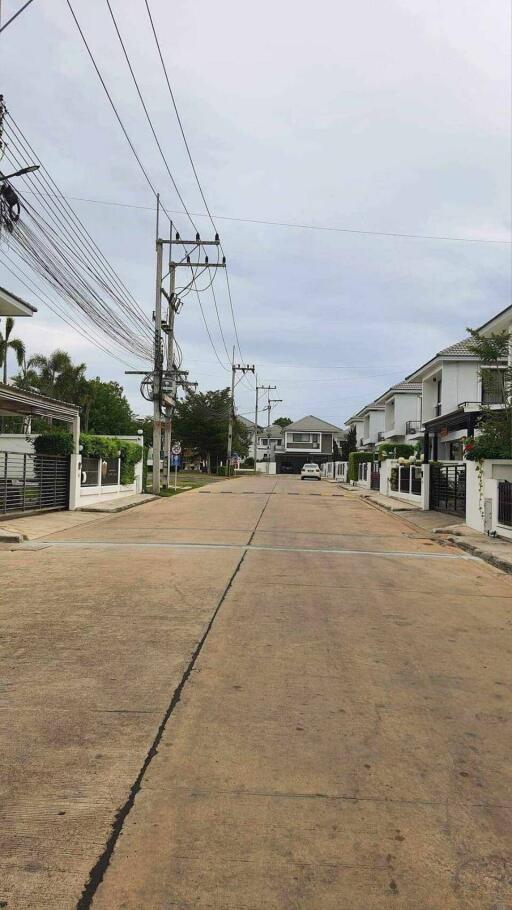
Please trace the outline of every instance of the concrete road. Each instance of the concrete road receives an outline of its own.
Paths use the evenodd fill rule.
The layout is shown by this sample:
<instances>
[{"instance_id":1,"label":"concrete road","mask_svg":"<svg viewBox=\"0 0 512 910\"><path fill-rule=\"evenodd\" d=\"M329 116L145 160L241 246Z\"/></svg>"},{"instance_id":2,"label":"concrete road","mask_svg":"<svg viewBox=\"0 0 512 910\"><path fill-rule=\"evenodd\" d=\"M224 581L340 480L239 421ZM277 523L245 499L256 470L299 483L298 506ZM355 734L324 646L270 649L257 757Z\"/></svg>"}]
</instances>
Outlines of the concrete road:
<instances>
[{"instance_id":1,"label":"concrete road","mask_svg":"<svg viewBox=\"0 0 512 910\"><path fill-rule=\"evenodd\" d=\"M247 477L149 504L118 516L82 519L58 531L58 519L19 549L1 551L3 644L2 755L0 854L0 908L31 910L172 910L512 910L511 626L512 590L509 577L430 538L428 534L329 485L286 478Z\"/></svg>"}]
</instances>

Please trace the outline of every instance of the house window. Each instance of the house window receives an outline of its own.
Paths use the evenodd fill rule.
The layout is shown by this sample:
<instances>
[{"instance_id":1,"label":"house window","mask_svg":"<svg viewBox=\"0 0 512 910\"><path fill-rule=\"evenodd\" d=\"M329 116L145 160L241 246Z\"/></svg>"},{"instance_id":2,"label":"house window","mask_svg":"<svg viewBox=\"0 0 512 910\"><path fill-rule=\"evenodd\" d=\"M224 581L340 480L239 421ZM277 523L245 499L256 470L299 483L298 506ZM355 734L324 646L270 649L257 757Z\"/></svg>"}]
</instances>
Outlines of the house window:
<instances>
[{"instance_id":1,"label":"house window","mask_svg":"<svg viewBox=\"0 0 512 910\"><path fill-rule=\"evenodd\" d=\"M498 369L484 369L481 370L482 392L482 404L487 405L504 403L504 386L505 374L504 370Z\"/></svg>"},{"instance_id":2,"label":"house window","mask_svg":"<svg viewBox=\"0 0 512 910\"><path fill-rule=\"evenodd\" d=\"M462 440L457 440L449 444L449 457L451 461L463 461L463 445Z\"/></svg>"},{"instance_id":3,"label":"house window","mask_svg":"<svg viewBox=\"0 0 512 910\"><path fill-rule=\"evenodd\" d=\"M437 385L437 402L435 412L436 416L440 416L442 409L442 382L439 378Z\"/></svg>"},{"instance_id":4,"label":"house window","mask_svg":"<svg viewBox=\"0 0 512 910\"><path fill-rule=\"evenodd\" d=\"M310 443L310 434L306 433L294 432L292 435L292 441L295 443Z\"/></svg>"},{"instance_id":5,"label":"house window","mask_svg":"<svg viewBox=\"0 0 512 910\"><path fill-rule=\"evenodd\" d=\"M268 447L268 438L261 438L259 442L259 445L262 447Z\"/></svg>"}]
</instances>

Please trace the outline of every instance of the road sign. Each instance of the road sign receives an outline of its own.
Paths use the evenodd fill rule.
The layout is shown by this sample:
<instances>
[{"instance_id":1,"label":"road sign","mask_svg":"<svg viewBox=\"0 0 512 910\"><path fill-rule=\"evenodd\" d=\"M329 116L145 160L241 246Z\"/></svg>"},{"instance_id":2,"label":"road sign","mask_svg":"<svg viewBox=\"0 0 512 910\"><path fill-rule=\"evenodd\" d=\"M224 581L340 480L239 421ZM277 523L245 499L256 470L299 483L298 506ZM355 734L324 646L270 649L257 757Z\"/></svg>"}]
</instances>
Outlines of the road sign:
<instances>
[{"instance_id":1,"label":"road sign","mask_svg":"<svg viewBox=\"0 0 512 910\"><path fill-rule=\"evenodd\" d=\"M176 442L172 445L171 450L173 455L180 455L182 450L181 444L180 442Z\"/></svg>"}]
</instances>

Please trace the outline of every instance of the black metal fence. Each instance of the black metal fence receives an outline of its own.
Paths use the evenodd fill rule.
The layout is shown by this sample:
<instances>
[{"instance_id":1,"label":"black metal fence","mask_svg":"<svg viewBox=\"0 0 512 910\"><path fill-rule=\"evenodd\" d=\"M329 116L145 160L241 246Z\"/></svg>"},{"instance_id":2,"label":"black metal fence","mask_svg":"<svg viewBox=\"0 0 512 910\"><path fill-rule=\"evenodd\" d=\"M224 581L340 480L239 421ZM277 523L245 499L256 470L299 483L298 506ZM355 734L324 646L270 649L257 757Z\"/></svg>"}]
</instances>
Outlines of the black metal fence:
<instances>
[{"instance_id":1,"label":"black metal fence","mask_svg":"<svg viewBox=\"0 0 512 910\"><path fill-rule=\"evenodd\" d=\"M0 452L0 514L15 513L53 509L67 509L69 502L69 488L70 466L69 457L62 456L29 454L8 452Z\"/></svg>"},{"instance_id":2,"label":"black metal fence","mask_svg":"<svg viewBox=\"0 0 512 910\"><path fill-rule=\"evenodd\" d=\"M372 490L376 491L380 491L380 472L381 466L379 461L374 461L371 465L371 472L370 485Z\"/></svg>"},{"instance_id":3,"label":"black metal fence","mask_svg":"<svg viewBox=\"0 0 512 910\"><path fill-rule=\"evenodd\" d=\"M453 513L464 517L466 513L466 465L458 464L430 464L430 505L431 509Z\"/></svg>"},{"instance_id":4,"label":"black metal fence","mask_svg":"<svg viewBox=\"0 0 512 910\"><path fill-rule=\"evenodd\" d=\"M512 484L508 481L499 481L498 486L498 524L512 527Z\"/></svg>"}]
</instances>

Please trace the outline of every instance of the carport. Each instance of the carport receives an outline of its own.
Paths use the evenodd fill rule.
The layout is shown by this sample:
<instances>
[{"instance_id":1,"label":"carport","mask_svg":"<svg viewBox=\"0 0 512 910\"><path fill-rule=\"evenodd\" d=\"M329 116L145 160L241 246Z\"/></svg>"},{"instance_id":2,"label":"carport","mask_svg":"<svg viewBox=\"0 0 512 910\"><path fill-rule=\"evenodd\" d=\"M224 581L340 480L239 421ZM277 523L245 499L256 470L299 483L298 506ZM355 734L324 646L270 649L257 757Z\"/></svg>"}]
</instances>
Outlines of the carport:
<instances>
[{"instance_id":1,"label":"carport","mask_svg":"<svg viewBox=\"0 0 512 910\"><path fill-rule=\"evenodd\" d=\"M320 454L302 453L300 455L287 453L276 453L275 457L277 474L288 473L300 474L302 468L305 463L315 463L319 465L329 461L329 456ZM291 466L292 470L287 470L287 466Z\"/></svg>"},{"instance_id":2,"label":"carport","mask_svg":"<svg viewBox=\"0 0 512 910\"><path fill-rule=\"evenodd\" d=\"M73 452L72 456L50 455L38 455L33 453L27 439L23 434L19 434L19 444L12 445L12 435L9 440L11 451L4 450L0 433L0 516L55 509L75 508L76 479L78 475L80 458L79 452L80 416L78 406L0 383L0 416L20 416L26 418L40 417L62 421L68 424L73 436Z\"/></svg>"}]
</instances>

